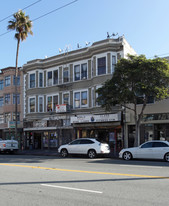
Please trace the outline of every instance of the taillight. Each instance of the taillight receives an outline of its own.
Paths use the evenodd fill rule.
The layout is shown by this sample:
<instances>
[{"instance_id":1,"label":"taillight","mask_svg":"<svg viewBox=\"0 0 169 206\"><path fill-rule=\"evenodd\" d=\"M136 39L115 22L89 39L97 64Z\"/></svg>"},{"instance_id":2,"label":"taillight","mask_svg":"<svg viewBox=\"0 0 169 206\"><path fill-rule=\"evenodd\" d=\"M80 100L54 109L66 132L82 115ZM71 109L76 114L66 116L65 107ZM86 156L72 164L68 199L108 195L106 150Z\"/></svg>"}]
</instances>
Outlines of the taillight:
<instances>
[{"instance_id":1,"label":"taillight","mask_svg":"<svg viewBox=\"0 0 169 206\"><path fill-rule=\"evenodd\" d=\"M3 147L6 147L6 145L7 144L3 143Z\"/></svg>"}]
</instances>

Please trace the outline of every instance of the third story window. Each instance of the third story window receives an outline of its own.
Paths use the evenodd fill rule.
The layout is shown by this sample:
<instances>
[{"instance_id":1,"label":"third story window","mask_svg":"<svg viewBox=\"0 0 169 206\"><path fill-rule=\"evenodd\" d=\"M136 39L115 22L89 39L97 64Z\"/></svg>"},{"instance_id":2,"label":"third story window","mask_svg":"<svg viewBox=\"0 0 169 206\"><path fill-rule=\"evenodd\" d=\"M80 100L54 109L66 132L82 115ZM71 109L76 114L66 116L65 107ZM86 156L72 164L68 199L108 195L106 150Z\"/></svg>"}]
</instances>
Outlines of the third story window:
<instances>
[{"instance_id":1,"label":"third story window","mask_svg":"<svg viewBox=\"0 0 169 206\"><path fill-rule=\"evenodd\" d=\"M35 74L30 74L30 88L35 88Z\"/></svg>"},{"instance_id":2,"label":"third story window","mask_svg":"<svg viewBox=\"0 0 169 206\"><path fill-rule=\"evenodd\" d=\"M4 86L4 81L2 80L0 80L0 90L3 90Z\"/></svg>"},{"instance_id":3,"label":"third story window","mask_svg":"<svg viewBox=\"0 0 169 206\"><path fill-rule=\"evenodd\" d=\"M17 100L17 104L20 104L20 94L17 94ZM13 104L15 104L16 100L16 95L14 93L13 95Z\"/></svg>"},{"instance_id":4,"label":"third story window","mask_svg":"<svg viewBox=\"0 0 169 206\"><path fill-rule=\"evenodd\" d=\"M11 85L11 77L10 76L6 76L5 79L5 85L6 87Z\"/></svg>"},{"instance_id":5,"label":"third story window","mask_svg":"<svg viewBox=\"0 0 169 206\"><path fill-rule=\"evenodd\" d=\"M98 58L98 62L96 63L98 63L97 74L99 75L106 74L106 57L101 57L103 58Z\"/></svg>"},{"instance_id":6,"label":"third story window","mask_svg":"<svg viewBox=\"0 0 169 206\"><path fill-rule=\"evenodd\" d=\"M30 112L35 112L35 98L30 98Z\"/></svg>"},{"instance_id":7,"label":"third story window","mask_svg":"<svg viewBox=\"0 0 169 206\"><path fill-rule=\"evenodd\" d=\"M5 94L5 104L10 104L10 94Z\"/></svg>"}]
</instances>

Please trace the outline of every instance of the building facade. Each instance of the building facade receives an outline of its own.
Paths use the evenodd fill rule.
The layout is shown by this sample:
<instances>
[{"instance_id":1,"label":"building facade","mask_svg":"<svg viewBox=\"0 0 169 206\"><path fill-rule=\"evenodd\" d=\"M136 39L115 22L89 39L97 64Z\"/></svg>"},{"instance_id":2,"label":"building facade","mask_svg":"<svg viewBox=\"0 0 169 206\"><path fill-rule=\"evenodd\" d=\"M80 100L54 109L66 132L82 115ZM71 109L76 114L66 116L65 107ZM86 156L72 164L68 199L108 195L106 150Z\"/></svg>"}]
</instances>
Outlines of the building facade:
<instances>
[{"instance_id":1,"label":"building facade","mask_svg":"<svg viewBox=\"0 0 169 206\"><path fill-rule=\"evenodd\" d=\"M123 146L121 119L121 108L116 107L110 112L105 112L96 101L97 96L96 89L102 86L104 82L112 77L116 62L121 58L126 58L128 53L133 54L137 54L128 43L123 36L116 39L107 39L94 43L90 46L72 51L66 51L61 54L49 58L41 59L37 59L30 61L23 65L22 69L23 73L24 89L23 95L24 113L24 145L25 149L33 149L56 148L62 144L67 143L76 138L87 137L97 138L101 141L108 142L113 150L116 151Z\"/></svg>"},{"instance_id":2,"label":"building facade","mask_svg":"<svg viewBox=\"0 0 169 206\"><path fill-rule=\"evenodd\" d=\"M18 137L15 137L15 122L16 118L15 109L15 99L16 95L15 84L15 67L6 67L8 68L1 69L0 78L0 138L5 139L16 139L20 141L18 142L22 142L23 132L23 106L22 102L23 96L23 91L22 93L23 86L22 81L23 77L22 73L19 68L19 71L17 79L17 121L18 133Z\"/></svg>"}]
</instances>

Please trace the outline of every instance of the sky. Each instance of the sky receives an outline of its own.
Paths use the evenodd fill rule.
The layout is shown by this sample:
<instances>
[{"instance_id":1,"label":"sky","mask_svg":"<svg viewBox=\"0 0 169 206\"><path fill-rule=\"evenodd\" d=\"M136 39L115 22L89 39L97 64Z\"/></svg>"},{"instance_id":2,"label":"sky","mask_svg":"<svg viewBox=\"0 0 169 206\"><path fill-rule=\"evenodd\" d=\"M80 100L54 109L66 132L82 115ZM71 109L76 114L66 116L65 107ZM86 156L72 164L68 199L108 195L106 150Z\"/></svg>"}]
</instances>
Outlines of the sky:
<instances>
[{"instance_id":1,"label":"sky","mask_svg":"<svg viewBox=\"0 0 169 206\"><path fill-rule=\"evenodd\" d=\"M29 61L36 59L45 59L43 58L54 56L59 54L59 48L64 51L69 47L69 51L77 49L77 44L79 44L82 48L86 46L85 41L90 42L89 46L94 42L102 40L107 38L107 31L110 35L114 33L120 36L124 35L126 39L136 52L138 55L143 54L148 58L152 58L156 55L160 57L169 56L169 0L38 0L6 0L1 2L0 13L0 69L15 65L17 40L14 37L15 31L7 32L8 21L12 19L12 15L20 9L27 7L24 11L33 22L33 36L29 35L27 39L20 44L18 65L21 66Z\"/></svg>"}]
</instances>

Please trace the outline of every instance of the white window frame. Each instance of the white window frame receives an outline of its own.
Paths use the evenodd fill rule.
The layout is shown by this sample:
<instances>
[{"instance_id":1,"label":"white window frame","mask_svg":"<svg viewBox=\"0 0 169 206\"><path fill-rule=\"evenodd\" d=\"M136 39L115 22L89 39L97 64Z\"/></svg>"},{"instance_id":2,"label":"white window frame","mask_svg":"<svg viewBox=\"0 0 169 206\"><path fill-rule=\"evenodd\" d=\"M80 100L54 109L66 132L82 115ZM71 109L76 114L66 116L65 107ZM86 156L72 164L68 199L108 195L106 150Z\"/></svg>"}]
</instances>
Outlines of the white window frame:
<instances>
[{"instance_id":1,"label":"white window frame","mask_svg":"<svg viewBox=\"0 0 169 206\"><path fill-rule=\"evenodd\" d=\"M59 85L59 72L60 72L58 67L54 67L52 68L44 70L46 71L46 87L50 87L54 86ZM55 72L57 69L58 73L58 83L56 84L53 83L54 74L54 70ZM52 72L52 84L50 85L48 85L48 73L51 72Z\"/></svg>"},{"instance_id":2,"label":"white window frame","mask_svg":"<svg viewBox=\"0 0 169 206\"><path fill-rule=\"evenodd\" d=\"M74 109L87 108L88 106L89 98L89 94L88 89L83 89L85 90L77 90L73 91L73 107ZM75 101L74 97L75 93L80 93L80 107L76 108L78 107L75 107ZM82 105L82 101L81 96L82 92L87 92L87 104L86 105Z\"/></svg>"},{"instance_id":3,"label":"white window frame","mask_svg":"<svg viewBox=\"0 0 169 206\"><path fill-rule=\"evenodd\" d=\"M103 54L96 55L96 76L99 76L106 75L108 71L107 64L107 54L109 53L101 53ZM99 58L103 58L104 56L106 59L106 73L104 74L98 75L98 60Z\"/></svg>"},{"instance_id":4,"label":"white window frame","mask_svg":"<svg viewBox=\"0 0 169 206\"><path fill-rule=\"evenodd\" d=\"M73 82L76 82L88 79L88 74L89 70L88 67L89 69L88 60L84 60L82 61L74 62L73 67ZM87 64L87 77L83 79L81 79L81 65L83 64ZM76 66L79 65L80 67L80 80L75 80L75 76L74 67Z\"/></svg>"},{"instance_id":5,"label":"white window frame","mask_svg":"<svg viewBox=\"0 0 169 206\"><path fill-rule=\"evenodd\" d=\"M44 72L42 71L38 71L38 86L39 88L43 88L44 86ZM40 74L42 74L43 75L42 80L42 86L40 86Z\"/></svg>"},{"instance_id":6,"label":"white window frame","mask_svg":"<svg viewBox=\"0 0 169 206\"><path fill-rule=\"evenodd\" d=\"M30 96L28 99L28 113L36 113L36 96ZM35 111L34 112L30 112L30 99L31 99L34 98L35 100Z\"/></svg>"},{"instance_id":7,"label":"white window frame","mask_svg":"<svg viewBox=\"0 0 169 206\"><path fill-rule=\"evenodd\" d=\"M53 107L54 101L53 103L53 98L54 96L58 96L58 104L60 104L59 99L59 93L54 93L46 95L46 111L48 112L50 111L47 111L48 101L48 97L52 97L52 108ZM55 108L53 108L52 109L52 111L55 111Z\"/></svg>"},{"instance_id":8,"label":"white window frame","mask_svg":"<svg viewBox=\"0 0 169 206\"><path fill-rule=\"evenodd\" d=\"M63 99L64 94L69 94L69 98L68 103L70 106L70 92L63 92L62 95L62 104L64 104L64 97Z\"/></svg>"},{"instance_id":9,"label":"white window frame","mask_svg":"<svg viewBox=\"0 0 169 206\"><path fill-rule=\"evenodd\" d=\"M44 111L44 96L40 95L39 97L38 95L38 111L39 113L43 113ZM40 105L39 104L40 102L39 99L42 98L42 104L43 102L42 111L40 111Z\"/></svg>"},{"instance_id":10,"label":"white window frame","mask_svg":"<svg viewBox=\"0 0 169 206\"><path fill-rule=\"evenodd\" d=\"M36 71L32 71L34 72L29 72L28 75L29 75L28 78L28 88L31 89L37 88L36 87ZM35 87L31 88L30 87L30 76L31 74L35 74Z\"/></svg>"}]
</instances>

